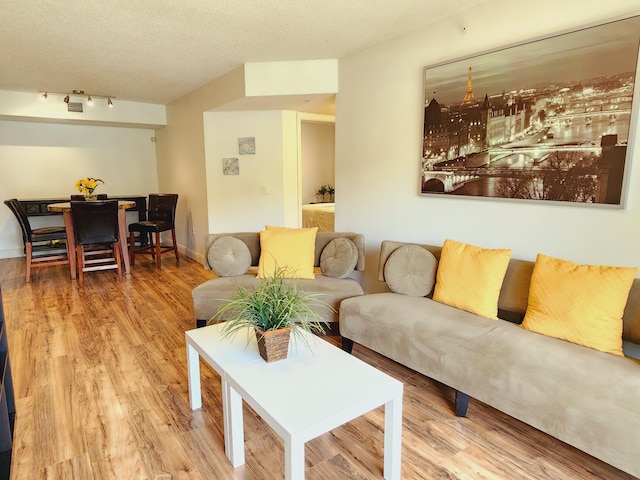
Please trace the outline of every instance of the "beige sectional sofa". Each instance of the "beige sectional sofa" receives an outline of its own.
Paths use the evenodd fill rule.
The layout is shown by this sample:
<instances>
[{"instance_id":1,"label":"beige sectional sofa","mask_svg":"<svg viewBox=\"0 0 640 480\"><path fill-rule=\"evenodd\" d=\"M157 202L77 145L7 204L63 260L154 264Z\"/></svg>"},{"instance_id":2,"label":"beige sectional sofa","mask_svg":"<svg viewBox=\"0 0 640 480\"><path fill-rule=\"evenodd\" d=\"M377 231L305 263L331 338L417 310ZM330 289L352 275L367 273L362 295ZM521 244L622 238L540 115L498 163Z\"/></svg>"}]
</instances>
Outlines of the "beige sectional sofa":
<instances>
[{"instance_id":1,"label":"beige sectional sofa","mask_svg":"<svg viewBox=\"0 0 640 480\"><path fill-rule=\"evenodd\" d=\"M259 232L209 234L206 240L206 259L205 268L214 270L220 275L197 286L192 292L196 326L202 327L212 318L224 301L231 296L238 286L250 289L260 281L256 275L261 252ZM304 291L320 294L319 299L333 307L334 311L324 308L318 311L324 321L328 322L337 333L338 311L340 303L344 299L365 294L360 283L351 277L350 270L363 271L365 267L364 236L360 234L347 232L317 232L315 239L315 250L314 263L316 274L314 279L298 279L299 284ZM228 243L221 248L221 241L228 241L229 237L240 240L249 249L232 247L233 243ZM236 265L242 262L248 267L248 272L244 266L237 270ZM243 254L250 255L246 260L241 258Z\"/></svg>"},{"instance_id":2,"label":"beige sectional sofa","mask_svg":"<svg viewBox=\"0 0 640 480\"><path fill-rule=\"evenodd\" d=\"M354 342L361 344L444 384L456 389L456 413L464 417L469 397L476 399L531 425L630 474L640 477L640 361L629 356L638 356L640 340L640 281L635 278L624 313L624 357L602 352L572 343L525 330L517 325L526 311L530 283L534 262L511 259L500 291L498 320L489 319L435 301L427 297L405 295L391 292L371 294L344 300L340 306L340 332L343 337L343 349L350 352ZM390 255L403 245L416 245L385 240L381 247L378 279L385 282L385 265ZM420 245L439 259L441 247Z\"/></svg>"}]
</instances>

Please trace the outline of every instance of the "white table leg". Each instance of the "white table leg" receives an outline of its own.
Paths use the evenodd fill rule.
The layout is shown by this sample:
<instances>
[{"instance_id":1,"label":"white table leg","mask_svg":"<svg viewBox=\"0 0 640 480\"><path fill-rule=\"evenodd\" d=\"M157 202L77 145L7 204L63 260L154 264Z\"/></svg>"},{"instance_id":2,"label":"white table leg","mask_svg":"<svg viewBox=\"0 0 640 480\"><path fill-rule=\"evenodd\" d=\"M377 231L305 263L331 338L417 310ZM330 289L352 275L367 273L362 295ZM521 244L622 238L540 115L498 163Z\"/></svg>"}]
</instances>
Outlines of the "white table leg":
<instances>
[{"instance_id":1,"label":"white table leg","mask_svg":"<svg viewBox=\"0 0 640 480\"><path fill-rule=\"evenodd\" d=\"M243 406L241 397L231 386L223 375L222 381L223 399L223 412L224 426L225 450L228 458L234 468L245 464L244 443L243 414Z\"/></svg>"},{"instance_id":2,"label":"white table leg","mask_svg":"<svg viewBox=\"0 0 640 480\"><path fill-rule=\"evenodd\" d=\"M304 479L305 473L305 446L304 442L296 441L289 436L285 441L285 480L300 480Z\"/></svg>"},{"instance_id":3,"label":"white table leg","mask_svg":"<svg viewBox=\"0 0 640 480\"><path fill-rule=\"evenodd\" d=\"M224 429L223 435L225 452L229 460L232 461L233 453L233 446L231 443L232 435L230 406L229 408L230 401L231 390L229 385L222 375L221 380L222 402L223 423Z\"/></svg>"},{"instance_id":4,"label":"white table leg","mask_svg":"<svg viewBox=\"0 0 640 480\"><path fill-rule=\"evenodd\" d=\"M398 398L396 398L385 404L385 421L384 444L384 478L387 480L400 480L401 476L401 455L402 433L402 392Z\"/></svg>"},{"instance_id":5,"label":"white table leg","mask_svg":"<svg viewBox=\"0 0 640 480\"><path fill-rule=\"evenodd\" d=\"M187 346L187 361L188 377L189 397L191 409L194 410L202 407L202 403L200 371L199 355L195 348L191 345L187 338L186 348Z\"/></svg>"}]
</instances>

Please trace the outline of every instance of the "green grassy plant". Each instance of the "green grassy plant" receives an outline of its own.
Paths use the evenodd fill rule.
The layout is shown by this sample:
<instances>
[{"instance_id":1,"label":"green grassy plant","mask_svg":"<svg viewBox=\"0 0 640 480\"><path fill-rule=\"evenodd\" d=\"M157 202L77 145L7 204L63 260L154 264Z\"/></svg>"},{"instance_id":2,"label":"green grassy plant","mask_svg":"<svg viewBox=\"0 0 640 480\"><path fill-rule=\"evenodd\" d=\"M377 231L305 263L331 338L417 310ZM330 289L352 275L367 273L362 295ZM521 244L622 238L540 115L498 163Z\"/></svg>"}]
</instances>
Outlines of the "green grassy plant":
<instances>
[{"instance_id":1,"label":"green grassy plant","mask_svg":"<svg viewBox=\"0 0 640 480\"><path fill-rule=\"evenodd\" d=\"M272 277L263 279L256 288L250 289L239 286L230 298L223 300L223 304L211 320L215 322L226 318L222 330L223 337L229 337L234 335L239 331L257 328L263 331L277 330L283 328L290 328L293 336L300 336L300 332L319 333L325 333L324 325L328 326L327 322L322 320L317 311L325 308L334 311L332 307L318 298L322 295L304 292L295 278L291 278L291 271L285 267L276 267Z\"/></svg>"}]
</instances>

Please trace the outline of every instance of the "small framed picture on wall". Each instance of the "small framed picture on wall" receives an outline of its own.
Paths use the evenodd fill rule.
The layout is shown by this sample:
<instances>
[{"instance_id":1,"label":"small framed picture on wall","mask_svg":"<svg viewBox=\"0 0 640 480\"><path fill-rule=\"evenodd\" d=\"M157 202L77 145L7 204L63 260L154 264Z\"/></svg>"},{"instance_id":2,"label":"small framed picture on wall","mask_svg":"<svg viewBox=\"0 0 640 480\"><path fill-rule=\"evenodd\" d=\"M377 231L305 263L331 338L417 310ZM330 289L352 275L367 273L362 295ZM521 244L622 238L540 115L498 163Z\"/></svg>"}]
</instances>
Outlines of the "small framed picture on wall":
<instances>
[{"instance_id":1,"label":"small framed picture on wall","mask_svg":"<svg viewBox=\"0 0 640 480\"><path fill-rule=\"evenodd\" d=\"M255 137L238 137L239 153L241 155L248 155L255 154L256 150Z\"/></svg>"},{"instance_id":2,"label":"small framed picture on wall","mask_svg":"<svg viewBox=\"0 0 640 480\"><path fill-rule=\"evenodd\" d=\"M224 175L239 175L239 158L222 158L223 172Z\"/></svg>"}]
</instances>

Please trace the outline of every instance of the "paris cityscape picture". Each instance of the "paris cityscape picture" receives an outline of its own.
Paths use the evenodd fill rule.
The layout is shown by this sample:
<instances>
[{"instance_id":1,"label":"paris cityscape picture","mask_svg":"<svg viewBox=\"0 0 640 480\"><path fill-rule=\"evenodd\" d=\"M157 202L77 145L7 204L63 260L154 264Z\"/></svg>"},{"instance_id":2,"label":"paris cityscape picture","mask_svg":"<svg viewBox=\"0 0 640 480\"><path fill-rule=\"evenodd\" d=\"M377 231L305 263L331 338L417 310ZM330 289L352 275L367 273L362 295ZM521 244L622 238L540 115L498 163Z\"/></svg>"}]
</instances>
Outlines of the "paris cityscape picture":
<instances>
[{"instance_id":1,"label":"paris cityscape picture","mask_svg":"<svg viewBox=\"0 0 640 480\"><path fill-rule=\"evenodd\" d=\"M627 154L628 146L633 140L635 110L632 106L638 59L640 16L593 27L424 69L424 128L421 167L421 194L485 197L623 207L630 158Z\"/></svg>"}]
</instances>

